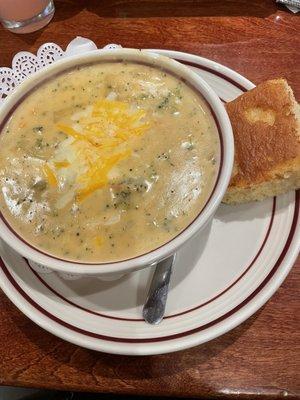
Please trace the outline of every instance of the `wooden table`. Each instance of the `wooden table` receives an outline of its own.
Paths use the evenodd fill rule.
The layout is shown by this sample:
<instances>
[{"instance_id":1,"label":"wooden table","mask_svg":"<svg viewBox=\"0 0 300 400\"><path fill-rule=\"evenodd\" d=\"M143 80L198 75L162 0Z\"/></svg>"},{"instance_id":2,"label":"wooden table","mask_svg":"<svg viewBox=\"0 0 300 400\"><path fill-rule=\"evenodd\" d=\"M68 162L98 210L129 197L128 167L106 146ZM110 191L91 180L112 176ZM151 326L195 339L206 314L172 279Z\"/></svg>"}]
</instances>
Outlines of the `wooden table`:
<instances>
[{"instance_id":1,"label":"wooden table","mask_svg":"<svg viewBox=\"0 0 300 400\"><path fill-rule=\"evenodd\" d=\"M139 358L101 354L80 348L65 342L40 329L18 311L4 295L0 294L0 384L8 385L133 394L193 397L221 396L230 398L281 397L300 398L300 322L299 311L300 275L299 260L282 286L265 307L243 324L227 334L207 344L174 354ZM54 41L63 47L77 35L85 36L95 41L99 47L109 43L119 43L126 47L175 49L195 53L220 62L236 70L256 83L274 77L285 76L293 87L296 95L300 100L300 17L292 14L270 0L212 1L158 1L136 0L86 1L67 0L55 2L57 9L54 20L44 29L35 33L23 36L0 29L0 65L10 65L13 55L20 50L36 51L43 42Z\"/></svg>"}]
</instances>

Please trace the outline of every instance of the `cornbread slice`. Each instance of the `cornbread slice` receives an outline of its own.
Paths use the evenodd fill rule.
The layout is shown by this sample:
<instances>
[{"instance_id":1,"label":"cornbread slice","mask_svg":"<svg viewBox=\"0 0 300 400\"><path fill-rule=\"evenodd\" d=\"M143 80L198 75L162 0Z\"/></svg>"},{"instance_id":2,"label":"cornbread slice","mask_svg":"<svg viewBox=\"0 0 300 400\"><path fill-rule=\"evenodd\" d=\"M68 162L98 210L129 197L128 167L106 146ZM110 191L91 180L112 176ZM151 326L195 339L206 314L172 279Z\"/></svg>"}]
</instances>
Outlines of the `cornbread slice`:
<instances>
[{"instance_id":1,"label":"cornbread slice","mask_svg":"<svg viewBox=\"0 0 300 400\"><path fill-rule=\"evenodd\" d=\"M240 203L257 200L261 200L267 197L274 196L300 187L300 106L296 101L292 91L285 79L277 79L264 82L226 105L233 129L235 145L235 159L233 172L229 187L223 200L226 203Z\"/></svg>"}]
</instances>

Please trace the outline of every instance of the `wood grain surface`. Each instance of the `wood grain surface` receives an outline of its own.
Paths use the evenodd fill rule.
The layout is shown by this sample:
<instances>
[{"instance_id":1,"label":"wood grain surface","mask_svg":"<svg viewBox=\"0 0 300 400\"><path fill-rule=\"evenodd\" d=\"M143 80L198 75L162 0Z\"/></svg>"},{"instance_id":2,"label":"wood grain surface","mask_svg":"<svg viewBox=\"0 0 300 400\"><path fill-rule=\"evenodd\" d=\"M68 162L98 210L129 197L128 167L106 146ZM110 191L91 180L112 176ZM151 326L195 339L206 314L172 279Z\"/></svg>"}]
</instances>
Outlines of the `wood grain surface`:
<instances>
[{"instance_id":1,"label":"wood grain surface","mask_svg":"<svg viewBox=\"0 0 300 400\"><path fill-rule=\"evenodd\" d=\"M245 398L300 398L300 318L299 314L300 286L300 258L282 286L265 307L243 324L227 334L207 344L174 354L146 357L131 357L108 355L83 349L65 342L42 330L19 312L0 291L0 384L7 385L65 389L121 394L139 394L163 396ZM53 21L43 30L27 35L15 35L0 28L0 66L9 66L15 53L22 50L35 51L43 43L53 41L63 47L77 35L88 37L96 42L99 47L111 43L117 43L127 47L172 49L190 52L218 61L236 70L256 83L271 78L282 76L286 77L300 100L300 17L292 14L271 0L211 1L173 0L149 1L145 0L103 1L64 0L55 2L57 10Z\"/></svg>"}]
</instances>

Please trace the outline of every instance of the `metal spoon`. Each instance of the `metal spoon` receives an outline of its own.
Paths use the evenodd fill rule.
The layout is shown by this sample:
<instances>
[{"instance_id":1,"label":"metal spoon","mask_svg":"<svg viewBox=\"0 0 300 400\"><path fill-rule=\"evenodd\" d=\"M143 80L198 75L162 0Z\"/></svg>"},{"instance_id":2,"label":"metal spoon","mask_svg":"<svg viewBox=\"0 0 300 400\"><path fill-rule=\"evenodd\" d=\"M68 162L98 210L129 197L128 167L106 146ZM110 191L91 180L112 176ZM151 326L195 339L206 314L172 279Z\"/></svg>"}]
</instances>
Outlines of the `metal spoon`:
<instances>
[{"instance_id":1,"label":"metal spoon","mask_svg":"<svg viewBox=\"0 0 300 400\"><path fill-rule=\"evenodd\" d=\"M152 280L147 299L143 309L143 316L144 320L150 324L159 324L163 318L165 310L167 298L170 279L175 258L175 254L167 258L157 264Z\"/></svg>"}]
</instances>

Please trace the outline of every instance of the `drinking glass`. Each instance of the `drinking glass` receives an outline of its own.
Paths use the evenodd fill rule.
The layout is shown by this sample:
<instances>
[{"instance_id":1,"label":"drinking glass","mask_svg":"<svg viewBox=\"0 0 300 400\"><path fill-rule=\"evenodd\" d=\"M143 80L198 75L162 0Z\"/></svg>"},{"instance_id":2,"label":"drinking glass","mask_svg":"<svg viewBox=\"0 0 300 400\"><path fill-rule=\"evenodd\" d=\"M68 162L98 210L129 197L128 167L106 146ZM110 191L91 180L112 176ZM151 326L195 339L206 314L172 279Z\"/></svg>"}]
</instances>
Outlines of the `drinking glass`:
<instances>
[{"instance_id":1,"label":"drinking glass","mask_svg":"<svg viewBox=\"0 0 300 400\"><path fill-rule=\"evenodd\" d=\"M29 33L40 29L49 23L54 14L55 8L52 0L0 0L0 21L5 28L15 33Z\"/></svg>"}]
</instances>

